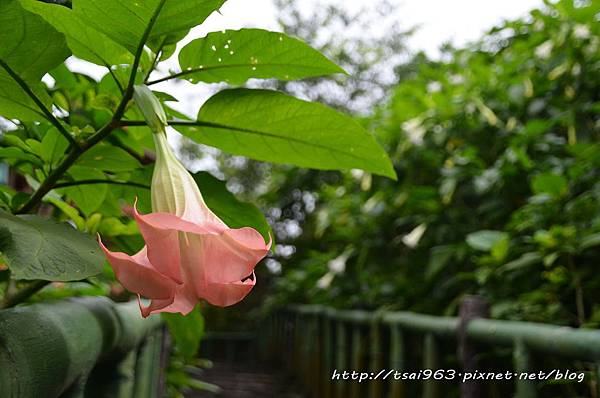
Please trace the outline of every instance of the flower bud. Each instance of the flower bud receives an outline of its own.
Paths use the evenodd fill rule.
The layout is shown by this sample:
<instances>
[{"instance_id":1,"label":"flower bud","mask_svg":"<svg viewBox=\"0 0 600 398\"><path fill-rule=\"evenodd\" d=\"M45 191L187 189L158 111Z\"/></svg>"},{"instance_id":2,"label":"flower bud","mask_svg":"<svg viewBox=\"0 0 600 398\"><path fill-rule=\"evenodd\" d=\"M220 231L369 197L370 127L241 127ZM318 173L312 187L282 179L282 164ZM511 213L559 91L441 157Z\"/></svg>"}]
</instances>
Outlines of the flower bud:
<instances>
[{"instance_id":1,"label":"flower bud","mask_svg":"<svg viewBox=\"0 0 600 398\"><path fill-rule=\"evenodd\" d=\"M136 85L134 88L134 94L133 96L134 100L142 112L148 125L155 134L164 133L167 125L166 116L161 104L152 91L146 85Z\"/></svg>"}]
</instances>

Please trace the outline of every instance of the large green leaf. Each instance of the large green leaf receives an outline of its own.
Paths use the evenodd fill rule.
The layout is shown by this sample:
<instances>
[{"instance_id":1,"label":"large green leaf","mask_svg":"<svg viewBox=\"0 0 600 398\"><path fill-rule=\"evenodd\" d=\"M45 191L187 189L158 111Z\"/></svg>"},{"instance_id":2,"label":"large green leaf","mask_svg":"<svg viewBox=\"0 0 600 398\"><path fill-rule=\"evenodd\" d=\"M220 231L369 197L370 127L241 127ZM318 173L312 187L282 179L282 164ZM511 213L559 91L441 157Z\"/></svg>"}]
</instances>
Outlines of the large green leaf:
<instances>
[{"instance_id":1,"label":"large green leaf","mask_svg":"<svg viewBox=\"0 0 600 398\"><path fill-rule=\"evenodd\" d=\"M51 100L40 81L43 75L64 61L69 54L64 36L47 23L40 17L23 9L17 0L2 0L0 4L0 60L5 64L24 81L45 106L51 107ZM0 115L9 118L18 118L24 120L39 120L43 118L43 114L31 98L20 86L4 67L0 67Z\"/></svg>"},{"instance_id":2,"label":"large green leaf","mask_svg":"<svg viewBox=\"0 0 600 398\"><path fill-rule=\"evenodd\" d=\"M104 258L98 246L92 238L76 230L69 225L43 219L37 216L26 215L22 216L14 216L0 210L0 249L15 279L37 279L55 281L64 281L81 280L101 272Z\"/></svg>"},{"instance_id":3,"label":"large green leaf","mask_svg":"<svg viewBox=\"0 0 600 398\"><path fill-rule=\"evenodd\" d=\"M124 63L130 63L133 58L126 48L112 41L105 35L81 20L74 11L69 8L60 5L50 4L34 0L20 0L24 8L41 16L49 23L66 36L67 44L75 56L93 63L104 66L114 65Z\"/></svg>"},{"instance_id":4,"label":"large green leaf","mask_svg":"<svg viewBox=\"0 0 600 398\"><path fill-rule=\"evenodd\" d=\"M179 55L179 60L182 71L182 77L192 82L220 82L225 81L232 84L241 84L250 78L275 78L285 80L290 80L345 72L319 52L301 41L277 32L271 32L259 29L242 29L235 31L231 30L211 33L204 38L197 39L191 42L182 49Z\"/></svg>"},{"instance_id":5,"label":"large green leaf","mask_svg":"<svg viewBox=\"0 0 600 398\"><path fill-rule=\"evenodd\" d=\"M254 227L267 241L270 239L271 229L262 212L253 204L239 201L226 187L225 182L220 180L206 172L199 172L194 174L194 178L202 193L207 206L222 220L231 228Z\"/></svg>"},{"instance_id":6,"label":"large green leaf","mask_svg":"<svg viewBox=\"0 0 600 398\"><path fill-rule=\"evenodd\" d=\"M153 15L159 6L160 0L141 0L133 1L111 0L74 0L73 5L73 10L83 22L102 32L117 43L128 49L131 53L135 52L148 25ZM179 38L190 28L200 24L214 11L220 8L225 0L166 0L156 22L152 28L148 43L155 51L166 38L165 43L170 43Z\"/></svg>"},{"instance_id":7,"label":"large green leaf","mask_svg":"<svg viewBox=\"0 0 600 398\"><path fill-rule=\"evenodd\" d=\"M279 163L289 163L304 167L320 169L348 169L357 168L393 178L396 178L391 162L385 152L371 135L352 118L320 104L304 101L278 92L266 90L233 89L222 91L208 100L200 110L198 119L202 125L177 128L185 135L198 142L219 148L229 153L246 156L258 160Z\"/></svg>"}]
</instances>

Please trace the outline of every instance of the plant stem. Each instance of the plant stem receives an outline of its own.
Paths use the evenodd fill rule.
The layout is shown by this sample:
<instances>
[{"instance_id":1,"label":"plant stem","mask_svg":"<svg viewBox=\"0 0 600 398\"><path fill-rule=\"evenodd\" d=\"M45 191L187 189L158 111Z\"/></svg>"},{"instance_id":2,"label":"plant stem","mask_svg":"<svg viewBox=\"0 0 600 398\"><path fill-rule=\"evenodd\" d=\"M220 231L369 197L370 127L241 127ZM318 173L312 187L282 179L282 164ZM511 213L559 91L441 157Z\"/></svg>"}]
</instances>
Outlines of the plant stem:
<instances>
[{"instance_id":1,"label":"plant stem","mask_svg":"<svg viewBox=\"0 0 600 398\"><path fill-rule=\"evenodd\" d=\"M27 299L50 283L49 281L41 280L36 280L30 282L26 285L20 289L15 290L11 289L7 290L6 294L0 303L0 309L3 309L12 307L27 300Z\"/></svg>"}]
</instances>

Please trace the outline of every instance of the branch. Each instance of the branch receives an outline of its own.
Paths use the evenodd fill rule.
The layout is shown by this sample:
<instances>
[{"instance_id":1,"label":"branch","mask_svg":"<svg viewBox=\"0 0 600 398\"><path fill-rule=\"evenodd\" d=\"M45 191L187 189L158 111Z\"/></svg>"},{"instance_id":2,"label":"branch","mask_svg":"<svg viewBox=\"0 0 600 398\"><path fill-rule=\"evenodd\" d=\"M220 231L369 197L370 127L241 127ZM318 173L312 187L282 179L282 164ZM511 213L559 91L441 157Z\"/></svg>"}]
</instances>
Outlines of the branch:
<instances>
[{"instance_id":1,"label":"branch","mask_svg":"<svg viewBox=\"0 0 600 398\"><path fill-rule=\"evenodd\" d=\"M74 138L65 128L60 122L35 94L27 84L7 63L0 59L0 65L11 77L32 100L38 107L44 115L58 130L67 140L72 146L79 146L78 142Z\"/></svg>"},{"instance_id":2,"label":"branch","mask_svg":"<svg viewBox=\"0 0 600 398\"><path fill-rule=\"evenodd\" d=\"M22 288L14 291L8 291L0 303L0 309L3 309L11 307L23 302L43 288L51 282L43 280L36 280L30 282Z\"/></svg>"},{"instance_id":3,"label":"branch","mask_svg":"<svg viewBox=\"0 0 600 398\"><path fill-rule=\"evenodd\" d=\"M55 184L53 188L62 188L66 187L82 185L99 184L108 184L130 186L137 187L146 189L150 189L149 185L134 182L120 181L104 179L89 179L87 180L81 180L65 182L60 182Z\"/></svg>"},{"instance_id":4,"label":"branch","mask_svg":"<svg viewBox=\"0 0 600 398\"><path fill-rule=\"evenodd\" d=\"M120 120L124 114L128 103L132 98L134 89L135 79L145 44L166 0L161 0L154 12L143 34L135 54L134 61L125 93L110 121L90 137L80 146L72 146L68 155L62 162L44 181L30 198L21 208L17 210L16 214L21 214L30 212L38 205L46 194L53 188L56 183L68 169L83 153L108 136L119 124Z\"/></svg>"},{"instance_id":5,"label":"branch","mask_svg":"<svg viewBox=\"0 0 600 398\"><path fill-rule=\"evenodd\" d=\"M112 145L120 148L127 152L130 156L136 159L140 164L145 165L153 163L155 161L155 157L153 155L150 151L144 151L144 155L140 155L132 149L132 148L125 144L117 138L112 136L107 139Z\"/></svg>"},{"instance_id":6,"label":"branch","mask_svg":"<svg viewBox=\"0 0 600 398\"><path fill-rule=\"evenodd\" d=\"M50 191L56 182L78 158L83 152L83 150L73 146L72 149L64 160L59 164L57 168L53 170L26 203L23 204L14 214L22 214L31 212L41 201L44 196Z\"/></svg>"}]
</instances>

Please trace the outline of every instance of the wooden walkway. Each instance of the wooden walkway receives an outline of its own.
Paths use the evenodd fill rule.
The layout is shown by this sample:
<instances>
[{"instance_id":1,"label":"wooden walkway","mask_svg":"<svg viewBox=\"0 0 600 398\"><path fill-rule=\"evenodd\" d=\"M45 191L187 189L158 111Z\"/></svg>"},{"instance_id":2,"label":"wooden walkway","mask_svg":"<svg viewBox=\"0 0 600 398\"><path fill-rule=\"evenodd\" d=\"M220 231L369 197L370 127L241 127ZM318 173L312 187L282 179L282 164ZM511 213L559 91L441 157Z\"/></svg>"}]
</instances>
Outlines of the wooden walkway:
<instances>
[{"instance_id":1,"label":"wooden walkway","mask_svg":"<svg viewBox=\"0 0 600 398\"><path fill-rule=\"evenodd\" d=\"M299 393L292 379L285 375L281 369L263 363L246 361L241 362L213 361L213 368L204 370L197 378L203 382L211 383L221 388L219 394L206 391L196 391L185 394L186 398L258 398L262 397L269 398L305 398L303 394Z\"/></svg>"}]
</instances>

